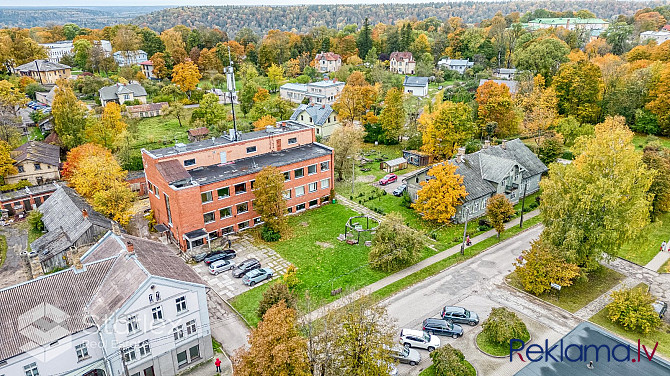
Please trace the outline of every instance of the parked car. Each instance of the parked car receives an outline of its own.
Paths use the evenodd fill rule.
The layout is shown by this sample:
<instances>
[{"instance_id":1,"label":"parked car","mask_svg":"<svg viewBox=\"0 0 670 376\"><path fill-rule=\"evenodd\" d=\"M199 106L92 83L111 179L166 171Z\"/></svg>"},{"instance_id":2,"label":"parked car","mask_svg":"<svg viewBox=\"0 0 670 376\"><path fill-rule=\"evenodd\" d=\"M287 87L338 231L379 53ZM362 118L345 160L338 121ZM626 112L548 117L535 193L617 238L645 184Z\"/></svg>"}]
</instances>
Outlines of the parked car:
<instances>
[{"instance_id":1,"label":"parked car","mask_svg":"<svg viewBox=\"0 0 670 376\"><path fill-rule=\"evenodd\" d=\"M425 349L431 352L436 349L440 347L441 343L440 339L436 336L422 331L416 330L406 329L402 329L400 333L400 342L403 346L408 347L412 347Z\"/></svg>"},{"instance_id":2,"label":"parked car","mask_svg":"<svg viewBox=\"0 0 670 376\"><path fill-rule=\"evenodd\" d=\"M215 261L232 259L236 257L236 252L230 248L225 250L219 250L210 252L205 255L202 260L208 265ZM196 255L197 257L201 255Z\"/></svg>"},{"instance_id":3,"label":"parked car","mask_svg":"<svg viewBox=\"0 0 670 376\"><path fill-rule=\"evenodd\" d=\"M658 300L653 303L652 304L653 307L661 319L662 319L667 311L668 304L666 302Z\"/></svg>"},{"instance_id":4,"label":"parked car","mask_svg":"<svg viewBox=\"0 0 670 376\"><path fill-rule=\"evenodd\" d=\"M473 312L469 311L462 307L454 306L445 306L442 311L441 316L444 320L450 321L454 323L458 323L467 324L473 326L477 325L479 322L479 318L477 314Z\"/></svg>"},{"instance_id":5,"label":"parked car","mask_svg":"<svg viewBox=\"0 0 670 376\"><path fill-rule=\"evenodd\" d=\"M412 366L416 366L421 361L421 357L418 351L399 345L395 345L390 351L391 357L399 362L408 364Z\"/></svg>"},{"instance_id":6,"label":"parked car","mask_svg":"<svg viewBox=\"0 0 670 376\"><path fill-rule=\"evenodd\" d=\"M443 319L433 318L429 318L425 320L424 319L422 329L422 330L431 334L438 335L450 336L456 339L463 335L463 330L461 326L457 324L455 324Z\"/></svg>"},{"instance_id":7,"label":"parked car","mask_svg":"<svg viewBox=\"0 0 670 376\"><path fill-rule=\"evenodd\" d=\"M402 196L405 191L406 191L407 185L408 184L401 184L400 186L395 189L392 193L393 195L398 197Z\"/></svg>"},{"instance_id":8,"label":"parked car","mask_svg":"<svg viewBox=\"0 0 670 376\"><path fill-rule=\"evenodd\" d=\"M390 173L392 174L388 174L382 178L379 182L380 185L384 186L394 182L397 181L397 177L398 178L396 174Z\"/></svg>"},{"instance_id":9,"label":"parked car","mask_svg":"<svg viewBox=\"0 0 670 376\"><path fill-rule=\"evenodd\" d=\"M249 286L253 286L257 283L262 282L263 280L272 278L273 274L272 269L266 268L261 268L259 269L251 270L244 275L243 279L243 283Z\"/></svg>"},{"instance_id":10,"label":"parked car","mask_svg":"<svg viewBox=\"0 0 670 376\"><path fill-rule=\"evenodd\" d=\"M254 258L250 258L240 263L233 271L233 277L240 278L244 276L244 275L252 270L261 268L261 264L258 260Z\"/></svg>"},{"instance_id":11,"label":"parked car","mask_svg":"<svg viewBox=\"0 0 670 376\"><path fill-rule=\"evenodd\" d=\"M220 260L214 262L209 265L209 270L211 274L216 275L224 271L231 270L235 267L235 263L231 261L227 260Z\"/></svg>"}]
</instances>

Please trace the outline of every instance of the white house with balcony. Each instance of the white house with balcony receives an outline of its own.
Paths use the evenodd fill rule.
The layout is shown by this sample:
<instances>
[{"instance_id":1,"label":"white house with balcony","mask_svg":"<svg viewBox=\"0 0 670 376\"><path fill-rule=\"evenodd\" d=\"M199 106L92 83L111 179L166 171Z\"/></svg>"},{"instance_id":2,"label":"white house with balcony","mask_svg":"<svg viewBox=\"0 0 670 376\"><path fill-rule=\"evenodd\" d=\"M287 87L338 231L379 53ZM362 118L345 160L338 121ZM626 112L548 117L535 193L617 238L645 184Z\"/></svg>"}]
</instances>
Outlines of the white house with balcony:
<instances>
[{"instance_id":1,"label":"white house with balcony","mask_svg":"<svg viewBox=\"0 0 670 376\"><path fill-rule=\"evenodd\" d=\"M126 367L130 376L173 376L213 356L210 325L207 308L206 287L196 273L163 244L136 237L108 232L94 245L71 268L0 290L0 300L5 308L0 313L3 324L0 329L0 375L124 376Z\"/></svg>"},{"instance_id":2,"label":"white house with balcony","mask_svg":"<svg viewBox=\"0 0 670 376\"><path fill-rule=\"evenodd\" d=\"M280 87L280 98L296 103L301 103L306 98L312 103L322 105L331 105L335 102L345 85L345 83L337 80L324 80L306 84L290 83L285 84Z\"/></svg>"}]
</instances>

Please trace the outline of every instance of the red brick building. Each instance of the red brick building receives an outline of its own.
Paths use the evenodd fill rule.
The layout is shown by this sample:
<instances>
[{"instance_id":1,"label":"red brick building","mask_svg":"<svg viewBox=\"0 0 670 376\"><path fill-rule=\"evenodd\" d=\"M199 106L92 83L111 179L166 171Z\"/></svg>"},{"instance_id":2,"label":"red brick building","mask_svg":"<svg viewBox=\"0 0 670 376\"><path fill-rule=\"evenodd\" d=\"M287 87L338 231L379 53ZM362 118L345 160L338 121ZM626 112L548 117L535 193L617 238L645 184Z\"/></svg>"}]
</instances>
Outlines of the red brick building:
<instances>
[{"instance_id":1,"label":"red brick building","mask_svg":"<svg viewBox=\"0 0 670 376\"><path fill-rule=\"evenodd\" d=\"M253 227L261 223L259 214L253 208L255 175L264 167L270 165L277 167L285 174L285 197L290 214L319 206L328 200L333 184L333 157L331 148L315 142L314 128L291 121L284 121L265 130L238 134L236 142L232 133L216 138L149 151L142 149L142 154L150 202L157 223L166 226L172 238L184 250L207 243L209 239Z\"/></svg>"}]
</instances>

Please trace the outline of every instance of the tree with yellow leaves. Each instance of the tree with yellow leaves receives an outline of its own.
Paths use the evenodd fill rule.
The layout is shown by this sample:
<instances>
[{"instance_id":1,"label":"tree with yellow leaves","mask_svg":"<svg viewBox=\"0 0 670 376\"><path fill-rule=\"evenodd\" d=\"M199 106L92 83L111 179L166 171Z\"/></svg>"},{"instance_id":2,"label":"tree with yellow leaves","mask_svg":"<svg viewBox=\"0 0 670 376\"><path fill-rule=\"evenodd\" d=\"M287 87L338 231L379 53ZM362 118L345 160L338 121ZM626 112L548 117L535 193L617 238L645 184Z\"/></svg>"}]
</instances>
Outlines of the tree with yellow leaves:
<instances>
[{"instance_id":1,"label":"tree with yellow leaves","mask_svg":"<svg viewBox=\"0 0 670 376\"><path fill-rule=\"evenodd\" d=\"M556 91L556 95L559 101L558 104L559 113L563 115L572 115L582 122L594 123L599 119L601 109L600 102L602 99L604 87L602 77L602 73L599 67L586 59L577 61L573 61L563 64L554 78L553 84Z\"/></svg>"},{"instance_id":2,"label":"tree with yellow leaves","mask_svg":"<svg viewBox=\"0 0 670 376\"><path fill-rule=\"evenodd\" d=\"M269 80L270 91L276 92L281 84L285 79L284 75L284 71L282 67L273 63L267 70L268 81Z\"/></svg>"},{"instance_id":3,"label":"tree with yellow leaves","mask_svg":"<svg viewBox=\"0 0 670 376\"><path fill-rule=\"evenodd\" d=\"M0 140L0 176L4 177L8 175L12 175L18 173L17 169L14 165L15 161L11 156L11 147L7 142Z\"/></svg>"},{"instance_id":4,"label":"tree with yellow leaves","mask_svg":"<svg viewBox=\"0 0 670 376\"><path fill-rule=\"evenodd\" d=\"M421 182L421 188L417 193L417 197L416 202L411 206L420 213L424 219L430 220L434 220L441 223L450 223L451 219L456 213L456 207L462 204L462 200L468 194L463 183L463 176L456 174L457 167L447 162L433 166L428 172L428 176L434 177L427 181Z\"/></svg>"},{"instance_id":5,"label":"tree with yellow leaves","mask_svg":"<svg viewBox=\"0 0 670 376\"><path fill-rule=\"evenodd\" d=\"M478 116L480 125L484 127L489 123L493 122L497 123L496 134L501 137L507 137L517 133L520 120L515 110L515 105L508 86L503 83L499 84L493 81L487 81L477 89L476 98L478 105Z\"/></svg>"},{"instance_id":6,"label":"tree with yellow leaves","mask_svg":"<svg viewBox=\"0 0 670 376\"><path fill-rule=\"evenodd\" d=\"M380 85L373 86L368 83L361 72L355 71L349 77L346 84L343 89L333 107L341 119L352 122L357 119L361 119L377 100L380 89Z\"/></svg>"},{"instance_id":7,"label":"tree with yellow leaves","mask_svg":"<svg viewBox=\"0 0 670 376\"><path fill-rule=\"evenodd\" d=\"M191 91L196 88L202 75L201 75L197 66L191 61L186 61L186 62L178 64L174 66L173 71L172 81L182 92L187 93L190 100Z\"/></svg>"},{"instance_id":8,"label":"tree with yellow leaves","mask_svg":"<svg viewBox=\"0 0 670 376\"><path fill-rule=\"evenodd\" d=\"M151 61L153 65L153 73L157 78L161 79L165 78L169 76L169 71L166 64L165 57L165 53L158 52L151 56Z\"/></svg>"},{"instance_id":9,"label":"tree with yellow leaves","mask_svg":"<svg viewBox=\"0 0 670 376\"><path fill-rule=\"evenodd\" d=\"M267 89L260 87L258 87L256 93L253 97L253 100L254 104L263 102L269 99L270 97L269 91Z\"/></svg>"},{"instance_id":10,"label":"tree with yellow leaves","mask_svg":"<svg viewBox=\"0 0 670 376\"><path fill-rule=\"evenodd\" d=\"M70 84L67 80L61 79L56 87L52 108L52 113L55 126L53 127L66 148L73 148L84 143L85 131L87 120L88 110L84 103L78 100Z\"/></svg>"},{"instance_id":11,"label":"tree with yellow leaves","mask_svg":"<svg viewBox=\"0 0 670 376\"><path fill-rule=\"evenodd\" d=\"M271 115L267 114L252 123L254 127L255 130L262 130L266 128L267 126L271 125L275 125L277 121L277 119Z\"/></svg>"},{"instance_id":12,"label":"tree with yellow leaves","mask_svg":"<svg viewBox=\"0 0 670 376\"><path fill-rule=\"evenodd\" d=\"M496 230L498 239L500 239L500 235L505 229L504 222L508 220L515 212L514 207L510 200L503 194L497 194L487 199L486 212L486 216L494 229Z\"/></svg>"},{"instance_id":13,"label":"tree with yellow leaves","mask_svg":"<svg viewBox=\"0 0 670 376\"><path fill-rule=\"evenodd\" d=\"M86 135L87 142L91 142L102 146L109 149L115 149L122 138L127 128L127 124L123 120L121 113L121 106L113 102L109 102L105 106L100 119L96 119L92 117L87 118Z\"/></svg>"},{"instance_id":14,"label":"tree with yellow leaves","mask_svg":"<svg viewBox=\"0 0 670 376\"><path fill-rule=\"evenodd\" d=\"M122 225L128 224L132 214L132 207L136 194L130 190L129 186L124 182L116 180L111 182L109 187L105 190L96 192L91 199L93 209L99 212Z\"/></svg>"},{"instance_id":15,"label":"tree with yellow leaves","mask_svg":"<svg viewBox=\"0 0 670 376\"><path fill-rule=\"evenodd\" d=\"M474 136L477 134L478 128L473 119L472 114L472 110L466 103L456 103L449 101L445 101L435 105L434 111L430 113L424 112L419 119L419 129L421 130L423 142L422 149L425 152L430 154L439 159L450 158L453 154L456 148L463 145Z\"/></svg>"},{"instance_id":16,"label":"tree with yellow leaves","mask_svg":"<svg viewBox=\"0 0 670 376\"><path fill-rule=\"evenodd\" d=\"M541 75L537 75L533 81L533 87L530 92L523 94L518 94L516 99L519 107L523 113L522 127L522 131L524 135L534 138L537 145L539 145L545 133L554 123L558 115L557 107L558 101L555 91L552 87L546 88L544 79Z\"/></svg>"}]
</instances>

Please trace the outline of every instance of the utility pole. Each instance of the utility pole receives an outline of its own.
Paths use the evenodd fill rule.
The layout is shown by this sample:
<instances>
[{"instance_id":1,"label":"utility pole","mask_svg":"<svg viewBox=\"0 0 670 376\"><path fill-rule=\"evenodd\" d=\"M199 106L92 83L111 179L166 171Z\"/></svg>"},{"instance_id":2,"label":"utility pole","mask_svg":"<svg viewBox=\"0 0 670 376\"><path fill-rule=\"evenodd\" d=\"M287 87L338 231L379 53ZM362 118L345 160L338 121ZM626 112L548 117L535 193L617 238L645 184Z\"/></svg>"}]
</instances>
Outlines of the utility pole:
<instances>
[{"instance_id":1,"label":"utility pole","mask_svg":"<svg viewBox=\"0 0 670 376\"><path fill-rule=\"evenodd\" d=\"M464 251L466 243L467 230L469 215L469 211L464 207L466 218L464 227L463 240L461 246L461 255L464 255Z\"/></svg>"},{"instance_id":2,"label":"utility pole","mask_svg":"<svg viewBox=\"0 0 670 376\"><path fill-rule=\"evenodd\" d=\"M520 220L520 228L523 228L523 220L525 204L526 191L527 187L527 182L524 186L523 194L522 199L522 204Z\"/></svg>"},{"instance_id":3,"label":"utility pole","mask_svg":"<svg viewBox=\"0 0 670 376\"><path fill-rule=\"evenodd\" d=\"M234 132L233 141L237 141L238 139L236 123L236 117L235 113L233 96L236 88L236 84L234 76L233 64L231 56L230 48L228 45L229 63L229 67L226 68L227 87L230 95L231 108L232 112L233 124Z\"/></svg>"},{"instance_id":4,"label":"utility pole","mask_svg":"<svg viewBox=\"0 0 670 376\"><path fill-rule=\"evenodd\" d=\"M356 159L352 158L352 188L351 192L353 196L354 193L355 179L355 160Z\"/></svg>"}]
</instances>

